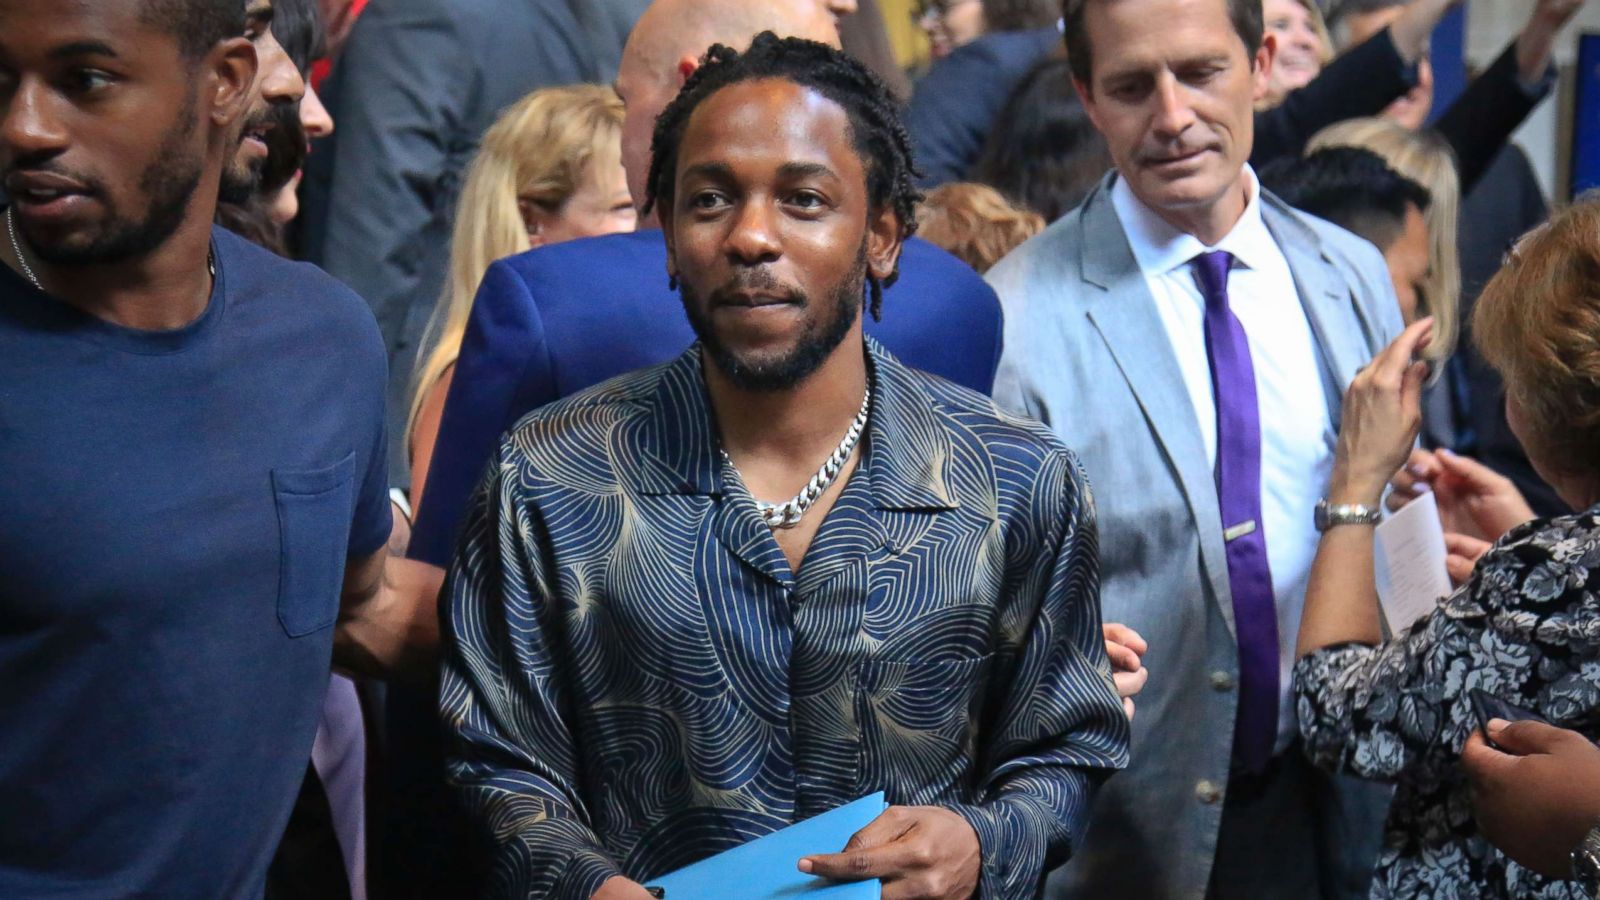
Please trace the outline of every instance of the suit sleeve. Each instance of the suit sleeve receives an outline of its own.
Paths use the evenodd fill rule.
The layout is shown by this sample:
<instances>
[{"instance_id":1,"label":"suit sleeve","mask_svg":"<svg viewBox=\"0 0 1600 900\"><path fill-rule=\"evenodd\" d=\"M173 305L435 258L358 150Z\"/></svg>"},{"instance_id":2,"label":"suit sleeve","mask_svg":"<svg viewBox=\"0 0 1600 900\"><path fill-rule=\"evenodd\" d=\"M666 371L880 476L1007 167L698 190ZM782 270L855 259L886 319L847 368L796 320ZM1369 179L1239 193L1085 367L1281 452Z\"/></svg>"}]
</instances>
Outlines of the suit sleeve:
<instances>
[{"instance_id":1,"label":"suit sleeve","mask_svg":"<svg viewBox=\"0 0 1600 900\"><path fill-rule=\"evenodd\" d=\"M1065 861L1085 833L1093 791L1110 772L1127 765L1130 729L1113 685L1101 629L1096 517L1086 477L1068 452L1054 453L1044 468L1040 496L1035 525L1049 537L1038 564L1018 594L1037 603L1029 631L1006 676L995 679L993 699L1000 714L983 725L981 802L947 805L970 824L978 836L983 860L978 893L981 898L1028 898L1036 896L1045 873Z\"/></svg>"},{"instance_id":2,"label":"suit sleeve","mask_svg":"<svg viewBox=\"0 0 1600 900\"><path fill-rule=\"evenodd\" d=\"M1505 50L1490 67L1483 71L1439 118L1434 127L1447 141L1455 152L1463 195L1471 190L1515 131L1549 91L1554 78L1548 76L1531 91L1519 82L1514 41Z\"/></svg>"},{"instance_id":3,"label":"suit sleeve","mask_svg":"<svg viewBox=\"0 0 1600 900\"><path fill-rule=\"evenodd\" d=\"M1415 84L1417 70L1403 61L1387 28L1333 61L1317 77L1304 87L1290 93L1279 106L1257 113L1251 162L1257 169L1276 158L1300 155L1311 138L1323 128L1346 119L1376 115Z\"/></svg>"},{"instance_id":4,"label":"suit sleeve","mask_svg":"<svg viewBox=\"0 0 1600 900\"><path fill-rule=\"evenodd\" d=\"M374 3L361 17L339 64L338 137L332 148L333 156L320 259L323 267L355 290L372 308L391 350L404 332L413 303L429 303L437 291L435 265L443 254L428 246L428 234L447 234L445 215L450 203L461 150L451 148L465 116L473 79L467 64L474 58L446 4Z\"/></svg>"},{"instance_id":5,"label":"suit sleeve","mask_svg":"<svg viewBox=\"0 0 1600 900\"><path fill-rule=\"evenodd\" d=\"M491 265L475 298L443 413L422 504L417 513L408 556L441 567L447 566L469 498L515 412L531 410L556 398L557 394L542 320L526 281L504 261Z\"/></svg>"},{"instance_id":6,"label":"suit sleeve","mask_svg":"<svg viewBox=\"0 0 1600 900\"><path fill-rule=\"evenodd\" d=\"M587 900L606 879L622 873L592 830L577 780L578 750L565 711L569 708L561 657L554 638L564 611L556 608L553 564L549 561L547 532L535 504L524 496L515 450L506 444L480 490L475 493L463 532L462 549L445 584L444 648L439 705L448 740L447 773L470 815L491 834L495 852L489 896L505 898L551 898Z\"/></svg>"}]
</instances>

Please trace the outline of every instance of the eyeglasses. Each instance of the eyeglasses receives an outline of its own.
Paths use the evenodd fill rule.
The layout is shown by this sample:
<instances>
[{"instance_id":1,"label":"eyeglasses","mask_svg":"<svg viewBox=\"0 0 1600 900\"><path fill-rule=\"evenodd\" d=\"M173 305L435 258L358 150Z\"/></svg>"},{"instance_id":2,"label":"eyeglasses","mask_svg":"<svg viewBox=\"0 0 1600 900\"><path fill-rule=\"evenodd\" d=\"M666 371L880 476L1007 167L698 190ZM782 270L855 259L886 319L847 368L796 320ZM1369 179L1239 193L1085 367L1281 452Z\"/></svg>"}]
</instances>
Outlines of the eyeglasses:
<instances>
[{"instance_id":1,"label":"eyeglasses","mask_svg":"<svg viewBox=\"0 0 1600 900\"><path fill-rule=\"evenodd\" d=\"M918 25L926 25L948 17L953 10L969 3L981 2L981 0L920 0L914 5L911 15L912 21Z\"/></svg>"}]
</instances>

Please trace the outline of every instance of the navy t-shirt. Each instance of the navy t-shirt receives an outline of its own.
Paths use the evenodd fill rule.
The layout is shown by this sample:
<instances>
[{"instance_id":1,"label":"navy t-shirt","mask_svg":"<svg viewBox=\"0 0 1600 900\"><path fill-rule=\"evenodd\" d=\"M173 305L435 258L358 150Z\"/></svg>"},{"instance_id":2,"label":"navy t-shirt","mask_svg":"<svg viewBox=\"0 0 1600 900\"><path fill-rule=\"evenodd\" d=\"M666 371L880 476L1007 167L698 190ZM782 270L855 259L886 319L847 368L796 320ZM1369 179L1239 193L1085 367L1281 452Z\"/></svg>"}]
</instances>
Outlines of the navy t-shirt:
<instances>
[{"instance_id":1,"label":"navy t-shirt","mask_svg":"<svg viewBox=\"0 0 1600 900\"><path fill-rule=\"evenodd\" d=\"M136 331L105 322L41 293L0 264L0 677L0 897L257 897L305 771L326 686L345 561L378 551L390 532L383 436L386 360L374 318L359 297L316 268L282 260L226 232L215 230L215 289L202 316L175 331Z\"/></svg>"}]
</instances>

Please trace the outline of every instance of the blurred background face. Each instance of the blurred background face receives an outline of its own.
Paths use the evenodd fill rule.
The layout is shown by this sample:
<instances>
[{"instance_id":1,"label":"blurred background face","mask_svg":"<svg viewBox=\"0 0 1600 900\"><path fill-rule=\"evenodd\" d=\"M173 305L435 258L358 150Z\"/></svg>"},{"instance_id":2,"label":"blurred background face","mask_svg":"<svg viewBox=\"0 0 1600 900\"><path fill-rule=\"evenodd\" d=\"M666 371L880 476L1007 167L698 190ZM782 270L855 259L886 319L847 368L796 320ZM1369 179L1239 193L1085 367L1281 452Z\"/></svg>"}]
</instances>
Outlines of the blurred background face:
<instances>
[{"instance_id":1,"label":"blurred background face","mask_svg":"<svg viewBox=\"0 0 1600 900\"><path fill-rule=\"evenodd\" d=\"M1325 48L1322 35L1318 32L1311 12L1296 0L1264 0L1264 23L1266 33L1273 35L1276 41L1276 53L1269 83L1269 99L1274 105L1290 92L1306 85L1321 72Z\"/></svg>"},{"instance_id":2,"label":"blurred background face","mask_svg":"<svg viewBox=\"0 0 1600 900\"><path fill-rule=\"evenodd\" d=\"M528 226L530 247L539 247L574 239L634 231L637 223L637 213L628 186L626 172L619 164L606 173L590 172L576 192L557 210L551 212L532 200L519 200L519 207Z\"/></svg>"},{"instance_id":3,"label":"blurred background face","mask_svg":"<svg viewBox=\"0 0 1600 900\"><path fill-rule=\"evenodd\" d=\"M243 138L237 151L224 172L221 187L222 200L242 204L256 191L268 154L268 132L273 128L274 110L281 107L294 107L297 111L307 88L299 70L272 33L271 26L273 7L271 0L249 0L246 4L246 35L257 48L258 69L250 106L243 122Z\"/></svg>"},{"instance_id":4,"label":"blurred background face","mask_svg":"<svg viewBox=\"0 0 1600 900\"><path fill-rule=\"evenodd\" d=\"M1418 63L1418 84L1392 103L1380 114L1407 128L1417 130L1426 124L1433 101L1434 80L1430 62L1425 55ZM1363 13L1348 14L1343 20L1350 47L1357 46L1393 23L1404 12L1405 6L1395 6L1386 9Z\"/></svg>"},{"instance_id":5,"label":"blurred background face","mask_svg":"<svg viewBox=\"0 0 1600 900\"><path fill-rule=\"evenodd\" d=\"M917 24L928 36L931 56L935 59L943 58L958 48L980 37L986 31L982 0L919 0L913 8L913 16Z\"/></svg>"},{"instance_id":6,"label":"blurred background face","mask_svg":"<svg viewBox=\"0 0 1600 900\"><path fill-rule=\"evenodd\" d=\"M1126 0L1089 5L1083 22L1092 53L1091 85L1078 85L1088 114L1105 139L1117 168L1141 202L1158 213L1210 207L1238 184L1252 147L1254 100L1264 92L1272 61L1271 47L1263 46L1253 61L1229 19L1225 0Z\"/></svg>"},{"instance_id":7,"label":"blurred background face","mask_svg":"<svg viewBox=\"0 0 1600 900\"><path fill-rule=\"evenodd\" d=\"M1405 226L1399 237L1383 252L1399 302L1403 320L1408 326L1417 319L1425 283L1431 271L1430 238L1424 215L1416 206L1408 203L1406 209Z\"/></svg>"}]
</instances>

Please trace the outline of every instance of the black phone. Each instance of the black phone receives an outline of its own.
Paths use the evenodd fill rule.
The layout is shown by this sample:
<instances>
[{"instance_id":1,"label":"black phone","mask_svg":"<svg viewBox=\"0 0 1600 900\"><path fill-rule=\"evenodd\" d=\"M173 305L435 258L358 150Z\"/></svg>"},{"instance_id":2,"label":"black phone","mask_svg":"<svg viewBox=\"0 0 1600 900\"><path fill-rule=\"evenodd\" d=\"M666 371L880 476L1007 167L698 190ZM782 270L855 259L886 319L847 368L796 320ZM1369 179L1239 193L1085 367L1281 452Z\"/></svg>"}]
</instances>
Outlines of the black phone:
<instances>
[{"instance_id":1,"label":"black phone","mask_svg":"<svg viewBox=\"0 0 1600 900\"><path fill-rule=\"evenodd\" d=\"M1500 719L1512 722L1529 720L1544 723L1548 723L1542 716L1507 702L1481 689L1471 689L1469 696L1479 728L1483 731L1486 741L1497 750L1503 750L1489 736L1487 725L1491 719Z\"/></svg>"}]
</instances>

